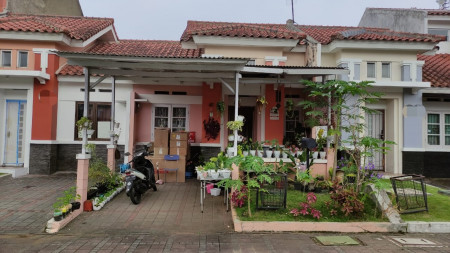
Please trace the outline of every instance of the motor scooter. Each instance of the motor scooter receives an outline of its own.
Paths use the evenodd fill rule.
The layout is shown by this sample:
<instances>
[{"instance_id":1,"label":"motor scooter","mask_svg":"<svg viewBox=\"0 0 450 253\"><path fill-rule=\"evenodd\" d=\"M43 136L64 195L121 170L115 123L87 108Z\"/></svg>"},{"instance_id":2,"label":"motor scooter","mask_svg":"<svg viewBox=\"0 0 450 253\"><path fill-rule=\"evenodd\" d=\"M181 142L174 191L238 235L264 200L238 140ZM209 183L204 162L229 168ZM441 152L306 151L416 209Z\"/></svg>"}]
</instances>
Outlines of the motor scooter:
<instances>
[{"instance_id":1,"label":"motor scooter","mask_svg":"<svg viewBox=\"0 0 450 253\"><path fill-rule=\"evenodd\" d=\"M141 201L141 197L147 190L151 188L155 191L157 191L156 182L154 173L154 169L153 165L150 160L144 158L149 155L146 148L145 150L135 153L134 157L124 166L121 166L121 171L125 172L126 189L126 193L130 198L133 204L139 204ZM123 155L128 156L131 154L127 152ZM131 163L134 166L130 166Z\"/></svg>"}]
</instances>

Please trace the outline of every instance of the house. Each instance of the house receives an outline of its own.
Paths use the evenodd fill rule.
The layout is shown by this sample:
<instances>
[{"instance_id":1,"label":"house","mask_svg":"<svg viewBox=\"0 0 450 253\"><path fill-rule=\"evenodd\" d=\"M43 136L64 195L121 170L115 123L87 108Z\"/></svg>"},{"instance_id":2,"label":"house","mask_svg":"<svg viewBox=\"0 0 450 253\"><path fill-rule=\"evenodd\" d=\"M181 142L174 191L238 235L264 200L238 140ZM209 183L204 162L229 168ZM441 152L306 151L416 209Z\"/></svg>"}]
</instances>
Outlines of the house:
<instances>
[{"instance_id":1,"label":"house","mask_svg":"<svg viewBox=\"0 0 450 253\"><path fill-rule=\"evenodd\" d=\"M435 34L447 37L440 42L431 54L419 54L417 59L425 64L422 66L423 80L430 83L430 87L416 90L414 96L405 97L404 110L405 114L404 134L405 144L403 150L403 173L411 173L422 174L428 177L450 177L450 171L443 164L450 163L450 135L449 131L450 113L450 56L450 10L391 9L375 8L367 8L360 22L359 26L381 27L401 31Z\"/></svg>"},{"instance_id":2,"label":"house","mask_svg":"<svg viewBox=\"0 0 450 253\"><path fill-rule=\"evenodd\" d=\"M15 175L28 174L30 169L32 173L52 173L51 166L57 164L57 150L54 144L57 138L57 125L59 85L56 75L57 71L66 61L55 54L54 50L67 50L80 51L90 46L94 41L111 40L117 40L112 19L38 15L18 14L7 13L0 17L0 47L1 51L0 82L0 117L4 123L0 124L0 162L2 166L23 168L9 171Z\"/></svg>"},{"instance_id":3,"label":"house","mask_svg":"<svg viewBox=\"0 0 450 253\"><path fill-rule=\"evenodd\" d=\"M286 24L265 24L189 21L176 50L156 46L157 50L142 49L149 43L177 44L177 42L123 41L116 43L104 43L84 52L58 52L61 56L67 58L69 64L85 66L97 74L115 76L119 80L132 82L133 88L130 104L129 130L125 129L125 145L131 148L138 144L153 140L153 129L163 117L168 123L158 125L178 130L180 125L175 123L174 110L181 110L186 117L182 119L181 130L197 132L194 147L204 152L216 152L226 147L228 134L224 128L226 121L234 119L236 103L238 107L238 113L246 117L243 133L248 137L260 141L276 139L280 141L295 132L296 125L304 125L305 117L301 109L296 107L294 119L286 117L285 100L300 101L308 96L300 81L305 79L318 81L339 78L352 81L373 80L375 89L385 94L379 103L371 106L380 112L375 115L368 115L373 136L392 140L397 143L388 154L375 157L374 161L379 169L391 173L401 173L403 166L402 151L406 142L403 135L403 123L405 119L403 108L405 97L415 97L418 89L430 87L430 83L422 81L422 69L424 62L417 59L417 55L430 51L442 40L442 36L396 32L387 29L331 26L315 26L297 25L290 22ZM217 139L207 139L201 122L211 117L217 119L221 124L221 131ZM256 99L263 96L269 101L264 109L260 111L256 108ZM215 109L215 103L222 100L226 103L224 115L219 115ZM81 77L77 79L80 87L83 81ZM82 71L80 67L75 75L81 75ZM169 55L165 53L174 51L178 54ZM66 73L60 72L60 81ZM67 65L68 70L75 68ZM344 73L343 68L350 70Z\"/></svg>"}]
</instances>

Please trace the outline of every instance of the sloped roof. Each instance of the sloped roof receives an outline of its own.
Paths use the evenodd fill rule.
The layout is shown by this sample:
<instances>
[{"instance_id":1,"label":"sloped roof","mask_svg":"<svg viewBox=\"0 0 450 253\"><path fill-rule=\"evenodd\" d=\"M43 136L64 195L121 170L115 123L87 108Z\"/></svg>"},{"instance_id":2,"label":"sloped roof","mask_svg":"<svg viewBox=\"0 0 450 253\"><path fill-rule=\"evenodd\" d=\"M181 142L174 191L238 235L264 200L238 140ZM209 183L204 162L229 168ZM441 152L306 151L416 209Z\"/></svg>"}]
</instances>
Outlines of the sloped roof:
<instances>
[{"instance_id":1,"label":"sloped roof","mask_svg":"<svg viewBox=\"0 0 450 253\"><path fill-rule=\"evenodd\" d=\"M73 17L69 16L58 16L38 15L16 14L12 14L8 13L8 14L0 18L0 31L20 31L25 32L48 33L62 33L73 39L81 40L85 41L96 34L109 26L113 25L114 20L110 18Z\"/></svg>"},{"instance_id":2,"label":"sloped roof","mask_svg":"<svg viewBox=\"0 0 450 253\"><path fill-rule=\"evenodd\" d=\"M295 25L295 29L289 29L287 25L283 24L260 24L242 23L218 22L188 21L187 26L181 38L181 41L189 41L194 35L211 36L245 37L264 38L293 39L301 39L305 37L305 34L311 36L322 44L328 44L334 40L361 40L394 41L423 42L438 42L446 39L442 36L389 31L388 29L376 28L346 27L344 26L324 26L302 25Z\"/></svg>"},{"instance_id":3,"label":"sloped roof","mask_svg":"<svg viewBox=\"0 0 450 253\"><path fill-rule=\"evenodd\" d=\"M201 57L204 49L182 49L180 41L154 40L121 40L117 42L107 42L99 43L83 53L104 55L127 56L132 56L157 57L172 57L187 58L194 58Z\"/></svg>"},{"instance_id":4,"label":"sloped roof","mask_svg":"<svg viewBox=\"0 0 450 253\"><path fill-rule=\"evenodd\" d=\"M431 56L423 55L419 55L418 58L420 60L424 60L425 62L423 69L423 81L431 82L431 87L446 87L450 88L450 54L438 54Z\"/></svg>"},{"instance_id":5,"label":"sloped roof","mask_svg":"<svg viewBox=\"0 0 450 253\"><path fill-rule=\"evenodd\" d=\"M428 11L427 9L428 15L444 16L450 16L450 10L433 10L429 9Z\"/></svg>"},{"instance_id":6,"label":"sloped roof","mask_svg":"<svg viewBox=\"0 0 450 253\"><path fill-rule=\"evenodd\" d=\"M307 36L303 33L290 30L285 24L268 24L246 23L219 22L197 21L188 21L187 26L181 37L181 41L188 41L195 35L213 36L232 37L266 38L277 39L301 39Z\"/></svg>"}]
</instances>

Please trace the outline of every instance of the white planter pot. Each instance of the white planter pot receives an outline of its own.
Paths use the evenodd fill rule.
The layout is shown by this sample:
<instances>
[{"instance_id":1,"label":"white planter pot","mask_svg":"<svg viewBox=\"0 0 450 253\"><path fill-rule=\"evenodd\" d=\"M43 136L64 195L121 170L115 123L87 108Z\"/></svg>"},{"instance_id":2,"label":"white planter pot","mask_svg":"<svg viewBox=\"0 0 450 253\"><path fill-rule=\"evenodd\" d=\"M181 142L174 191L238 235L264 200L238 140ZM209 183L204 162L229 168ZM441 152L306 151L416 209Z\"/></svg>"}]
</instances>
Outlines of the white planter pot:
<instances>
[{"instance_id":1,"label":"white planter pot","mask_svg":"<svg viewBox=\"0 0 450 253\"><path fill-rule=\"evenodd\" d=\"M214 196L219 196L221 191L221 189L219 188L212 188L211 191L211 195Z\"/></svg>"},{"instance_id":2,"label":"white planter pot","mask_svg":"<svg viewBox=\"0 0 450 253\"><path fill-rule=\"evenodd\" d=\"M243 155L244 157L248 156L249 152L247 151L243 151Z\"/></svg>"},{"instance_id":3,"label":"white planter pot","mask_svg":"<svg viewBox=\"0 0 450 253\"><path fill-rule=\"evenodd\" d=\"M234 140L234 135L229 135L228 137L228 141L233 142Z\"/></svg>"},{"instance_id":4,"label":"white planter pot","mask_svg":"<svg viewBox=\"0 0 450 253\"><path fill-rule=\"evenodd\" d=\"M297 151L296 153L297 157L300 157L302 155L303 151Z\"/></svg>"},{"instance_id":5,"label":"white planter pot","mask_svg":"<svg viewBox=\"0 0 450 253\"><path fill-rule=\"evenodd\" d=\"M227 152L228 157L233 157L234 155L234 150L233 150L229 148L228 147Z\"/></svg>"},{"instance_id":6,"label":"white planter pot","mask_svg":"<svg viewBox=\"0 0 450 253\"><path fill-rule=\"evenodd\" d=\"M269 150L267 150L266 153L266 157L268 158L272 158L273 151Z\"/></svg>"},{"instance_id":7,"label":"white planter pot","mask_svg":"<svg viewBox=\"0 0 450 253\"><path fill-rule=\"evenodd\" d=\"M94 211L97 211L101 209L101 206L98 206L94 205L93 208Z\"/></svg>"},{"instance_id":8,"label":"white planter pot","mask_svg":"<svg viewBox=\"0 0 450 253\"><path fill-rule=\"evenodd\" d=\"M320 158L322 159L326 159L326 152L322 151L318 153L320 153Z\"/></svg>"},{"instance_id":9,"label":"white planter pot","mask_svg":"<svg viewBox=\"0 0 450 253\"><path fill-rule=\"evenodd\" d=\"M244 116L240 115L237 116L237 121L242 121L246 118Z\"/></svg>"},{"instance_id":10,"label":"white planter pot","mask_svg":"<svg viewBox=\"0 0 450 253\"><path fill-rule=\"evenodd\" d=\"M283 158L288 158L288 153L287 152L283 152L282 155Z\"/></svg>"},{"instance_id":11,"label":"white planter pot","mask_svg":"<svg viewBox=\"0 0 450 253\"><path fill-rule=\"evenodd\" d=\"M231 171L227 170L225 171L224 171L222 175L224 179L230 178L231 176Z\"/></svg>"},{"instance_id":12,"label":"white planter pot","mask_svg":"<svg viewBox=\"0 0 450 253\"><path fill-rule=\"evenodd\" d=\"M255 156L256 154L256 150L250 150L250 154L251 156Z\"/></svg>"},{"instance_id":13,"label":"white planter pot","mask_svg":"<svg viewBox=\"0 0 450 253\"><path fill-rule=\"evenodd\" d=\"M213 172L216 172L213 170L208 170L207 172L207 176L210 176L211 177Z\"/></svg>"},{"instance_id":14,"label":"white planter pot","mask_svg":"<svg viewBox=\"0 0 450 253\"><path fill-rule=\"evenodd\" d=\"M264 154L263 150L257 150L257 153L258 157L263 157L264 155Z\"/></svg>"},{"instance_id":15,"label":"white planter pot","mask_svg":"<svg viewBox=\"0 0 450 253\"><path fill-rule=\"evenodd\" d=\"M313 151L312 157L313 155L313 159L317 159L318 157L318 153L316 150L314 153Z\"/></svg>"},{"instance_id":16,"label":"white planter pot","mask_svg":"<svg viewBox=\"0 0 450 253\"><path fill-rule=\"evenodd\" d=\"M274 152L274 157L276 158L280 158L281 152L282 151L276 150Z\"/></svg>"},{"instance_id":17,"label":"white planter pot","mask_svg":"<svg viewBox=\"0 0 450 253\"><path fill-rule=\"evenodd\" d=\"M220 174L219 174L218 170L217 172L215 171L211 171L211 177L214 179L218 179Z\"/></svg>"}]
</instances>

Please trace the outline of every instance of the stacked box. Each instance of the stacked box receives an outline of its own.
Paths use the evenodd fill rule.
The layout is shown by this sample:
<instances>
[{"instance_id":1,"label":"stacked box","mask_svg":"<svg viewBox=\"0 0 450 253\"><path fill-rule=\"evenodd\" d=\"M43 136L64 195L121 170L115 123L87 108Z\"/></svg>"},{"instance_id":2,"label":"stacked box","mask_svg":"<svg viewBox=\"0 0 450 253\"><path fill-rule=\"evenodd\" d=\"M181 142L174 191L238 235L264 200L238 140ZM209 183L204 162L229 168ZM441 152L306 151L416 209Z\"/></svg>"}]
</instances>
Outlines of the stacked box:
<instances>
[{"instance_id":1,"label":"stacked box","mask_svg":"<svg viewBox=\"0 0 450 253\"><path fill-rule=\"evenodd\" d=\"M157 166L159 169L170 168L178 168L177 175L173 172L167 173L167 175L161 174L159 176L160 179L164 180L165 176L166 176L167 181L165 182L176 182L177 178L179 182L185 182L185 174L186 160L185 156L180 156L178 161L169 161L164 159L164 156L155 156L157 155L149 157L153 164L155 169L155 174L157 174Z\"/></svg>"},{"instance_id":2,"label":"stacked box","mask_svg":"<svg viewBox=\"0 0 450 253\"><path fill-rule=\"evenodd\" d=\"M154 131L154 154L158 156L163 156L168 154L169 152L169 141L170 129L166 128L155 128Z\"/></svg>"},{"instance_id":3,"label":"stacked box","mask_svg":"<svg viewBox=\"0 0 450 253\"><path fill-rule=\"evenodd\" d=\"M175 155L184 156L189 159L189 141L188 143L189 137L189 132L172 132L170 136L170 147L169 154L171 155Z\"/></svg>"}]
</instances>

